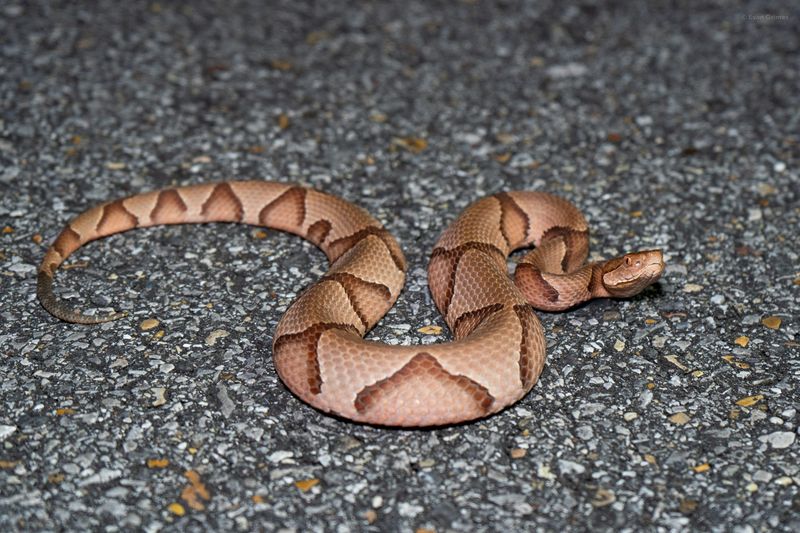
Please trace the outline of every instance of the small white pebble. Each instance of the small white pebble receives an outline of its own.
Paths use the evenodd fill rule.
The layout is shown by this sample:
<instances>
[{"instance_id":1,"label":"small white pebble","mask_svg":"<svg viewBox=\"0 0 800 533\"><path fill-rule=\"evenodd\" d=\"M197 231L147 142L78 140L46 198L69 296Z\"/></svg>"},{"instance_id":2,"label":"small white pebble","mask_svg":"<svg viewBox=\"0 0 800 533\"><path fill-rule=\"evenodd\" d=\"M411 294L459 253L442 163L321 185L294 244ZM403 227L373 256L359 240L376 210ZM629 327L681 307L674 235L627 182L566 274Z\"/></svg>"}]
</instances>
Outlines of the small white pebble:
<instances>
[{"instance_id":1,"label":"small white pebble","mask_svg":"<svg viewBox=\"0 0 800 533\"><path fill-rule=\"evenodd\" d=\"M17 429L17 426L9 425L0 425L0 440L2 440L14 433Z\"/></svg>"},{"instance_id":2,"label":"small white pebble","mask_svg":"<svg viewBox=\"0 0 800 533\"><path fill-rule=\"evenodd\" d=\"M294 452L287 450L278 450L269 455L268 458L269 462L278 463L290 459L294 457Z\"/></svg>"},{"instance_id":3,"label":"small white pebble","mask_svg":"<svg viewBox=\"0 0 800 533\"><path fill-rule=\"evenodd\" d=\"M761 221L763 217L763 211L759 208L748 208L748 222L754 222Z\"/></svg>"},{"instance_id":4,"label":"small white pebble","mask_svg":"<svg viewBox=\"0 0 800 533\"><path fill-rule=\"evenodd\" d=\"M771 448L780 449L787 448L793 444L795 440L795 435L793 432L785 431L778 431L766 435L760 436L759 440L763 442L768 443L773 447Z\"/></svg>"}]
</instances>

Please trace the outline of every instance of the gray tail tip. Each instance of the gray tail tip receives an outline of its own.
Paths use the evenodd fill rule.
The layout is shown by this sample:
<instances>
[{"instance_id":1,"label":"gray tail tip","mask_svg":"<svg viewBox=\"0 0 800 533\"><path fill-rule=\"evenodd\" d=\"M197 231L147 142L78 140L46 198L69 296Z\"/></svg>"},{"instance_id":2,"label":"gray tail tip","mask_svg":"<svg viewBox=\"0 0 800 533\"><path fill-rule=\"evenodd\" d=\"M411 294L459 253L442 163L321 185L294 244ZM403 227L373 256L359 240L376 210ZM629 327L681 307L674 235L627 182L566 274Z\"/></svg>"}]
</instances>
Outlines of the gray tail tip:
<instances>
[{"instance_id":1,"label":"gray tail tip","mask_svg":"<svg viewBox=\"0 0 800 533\"><path fill-rule=\"evenodd\" d=\"M61 320L72 323L91 325L114 321L125 317L129 315L128 311L115 312L105 315L87 315L69 308L67 305L57 299L52 289L53 279L52 275L44 271L40 271L37 280L37 296L42 306L52 315Z\"/></svg>"}]
</instances>

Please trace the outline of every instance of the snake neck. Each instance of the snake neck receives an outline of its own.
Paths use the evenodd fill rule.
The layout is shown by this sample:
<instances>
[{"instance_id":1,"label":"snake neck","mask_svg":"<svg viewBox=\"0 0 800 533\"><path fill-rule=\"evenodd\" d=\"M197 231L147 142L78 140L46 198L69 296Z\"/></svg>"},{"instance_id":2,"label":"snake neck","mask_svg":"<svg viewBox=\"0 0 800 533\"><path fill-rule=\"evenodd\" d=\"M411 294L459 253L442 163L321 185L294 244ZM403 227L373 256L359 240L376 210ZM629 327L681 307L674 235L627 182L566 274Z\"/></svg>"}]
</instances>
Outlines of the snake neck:
<instances>
[{"instance_id":1,"label":"snake neck","mask_svg":"<svg viewBox=\"0 0 800 533\"><path fill-rule=\"evenodd\" d=\"M598 261L590 264L591 270L591 276L588 288L588 292L590 293L590 299L599 298L607 298L613 296L606 288L603 281L603 277L608 261Z\"/></svg>"}]
</instances>

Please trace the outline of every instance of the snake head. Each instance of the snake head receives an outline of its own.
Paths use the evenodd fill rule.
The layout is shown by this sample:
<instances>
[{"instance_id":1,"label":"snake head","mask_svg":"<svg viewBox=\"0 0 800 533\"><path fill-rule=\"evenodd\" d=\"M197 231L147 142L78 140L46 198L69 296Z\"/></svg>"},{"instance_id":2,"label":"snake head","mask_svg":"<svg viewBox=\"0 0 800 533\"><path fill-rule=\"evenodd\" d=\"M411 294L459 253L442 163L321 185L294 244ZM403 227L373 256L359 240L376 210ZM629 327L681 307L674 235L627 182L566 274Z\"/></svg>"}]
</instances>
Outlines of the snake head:
<instances>
[{"instance_id":1,"label":"snake head","mask_svg":"<svg viewBox=\"0 0 800 533\"><path fill-rule=\"evenodd\" d=\"M661 275L665 266L662 250L648 250L628 254L607 261L603 266L602 282L605 288L612 297L630 297L640 292L648 286L654 283Z\"/></svg>"}]
</instances>

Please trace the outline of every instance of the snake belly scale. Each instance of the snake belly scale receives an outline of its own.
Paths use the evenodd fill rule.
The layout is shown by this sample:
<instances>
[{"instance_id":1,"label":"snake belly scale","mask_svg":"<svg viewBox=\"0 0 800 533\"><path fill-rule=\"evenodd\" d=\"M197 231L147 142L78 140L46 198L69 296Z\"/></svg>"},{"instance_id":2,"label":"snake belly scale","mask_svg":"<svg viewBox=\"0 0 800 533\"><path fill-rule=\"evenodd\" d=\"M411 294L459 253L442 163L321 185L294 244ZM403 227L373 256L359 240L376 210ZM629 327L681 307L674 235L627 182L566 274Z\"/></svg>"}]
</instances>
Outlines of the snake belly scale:
<instances>
[{"instance_id":1,"label":"snake belly scale","mask_svg":"<svg viewBox=\"0 0 800 533\"><path fill-rule=\"evenodd\" d=\"M396 239L366 211L336 196L290 184L261 181L234 181L169 188L104 203L80 214L68 224L47 251L39 269L37 293L42 305L53 315L65 321L88 324L121 318L124 312L103 316L81 314L57 299L53 291L53 277L60 264L84 243L134 228L158 225L225 221L269 227L299 235L323 249L331 268L292 303L278 324L273 341L274 366L282 380L298 397L320 410L356 421L391 426L430 426L462 422L491 415L523 397L535 384L545 363L545 336L532 306L548 310L565 309L594 297L631 296L657 280L664 268L660 250L639 252L607 261L585 264L588 249L588 227L582 214L568 201L546 193L521 191L495 194L472 203L443 233L432 252L428 272L431 295L454 335L453 342L421 346L393 346L363 339L395 302L404 284L406 261ZM507 274L507 257L514 249L531 245L537 246L518 266L515 285Z\"/></svg>"}]
</instances>

